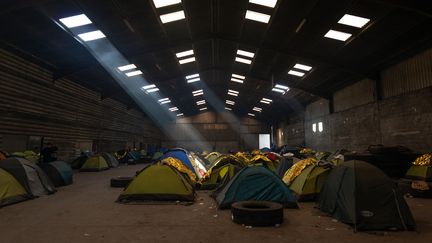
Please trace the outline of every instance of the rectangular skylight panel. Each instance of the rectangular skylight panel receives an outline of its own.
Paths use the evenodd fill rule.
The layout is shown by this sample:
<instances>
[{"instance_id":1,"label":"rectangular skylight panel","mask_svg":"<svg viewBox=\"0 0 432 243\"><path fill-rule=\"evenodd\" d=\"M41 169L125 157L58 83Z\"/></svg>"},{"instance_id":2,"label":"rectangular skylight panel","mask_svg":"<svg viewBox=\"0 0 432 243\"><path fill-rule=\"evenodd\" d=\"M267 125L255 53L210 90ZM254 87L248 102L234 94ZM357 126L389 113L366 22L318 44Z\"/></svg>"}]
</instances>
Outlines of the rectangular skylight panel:
<instances>
[{"instance_id":1,"label":"rectangular skylight panel","mask_svg":"<svg viewBox=\"0 0 432 243\"><path fill-rule=\"evenodd\" d=\"M267 7L274 8L277 2L277 0L249 0L250 3L261 5Z\"/></svg>"},{"instance_id":2,"label":"rectangular skylight panel","mask_svg":"<svg viewBox=\"0 0 432 243\"><path fill-rule=\"evenodd\" d=\"M185 115L182 113L180 113L175 116L179 117Z\"/></svg>"},{"instance_id":3,"label":"rectangular skylight panel","mask_svg":"<svg viewBox=\"0 0 432 243\"><path fill-rule=\"evenodd\" d=\"M192 78L194 79L189 79L188 78L187 83L191 83L195 82L200 81L200 78Z\"/></svg>"},{"instance_id":4,"label":"rectangular skylight panel","mask_svg":"<svg viewBox=\"0 0 432 243\"><path fill-rule=\"evenodd\" d=\"M191 93L199 93L204 91L201 89L200 90L196 90Z\"/></svg>"},{"instance_id":5,"label":"rectangular skylight panel","mask_svg":"<svg viewBox=\"0 0 432 243\"><path fill-rule=\"evenodd\" d=\"M245 76L240 75L236 74L232 74L232 77L238 79L245 79Z\"/></svg>"},{"instance_id":6,"label":"rectangular skylight panel","mask_svg":"<svg viewBox=\"0 0 432 243\"><path fill-rule=\"evenodd\" d=\"M249 116L251 116L255 117L255 114L251 113L248 113Z\"/></svg>"},{"instance_id":7,"label":"rectangular skylight panel","mask_svg":"<svg viewBox=\"0 0 432 243\"><path fill-rule=\"evenodd\" d=\"M233 111L232 110L232 108L226 107L224 108L227 110Z\"/></svg>"},{"instance_id":8,"label":"rectangular skylight panel","mask_svg":"<svg viewBox=\"0 0 432 243\"><path fill-rule=\"evenodd\" d=\"M189 56L194 54L194 53L193 49L185 51L177 53L176 54L177 58L179 58Z\"/></svg>"},{"instance_id":9,"label":"rectangular skylight panel","mask_svg":"<svg viewBox=\"0 0 432 243\"><path fill-rule=\"evenodd\" d=\"M183 10L175 12L174 12L162 15L160 15L160 18L163 24L167 23L180 20L185 19L185 15Z\"/></svg>"},{"instance_id":10,"label":"rectangular skylight panel","mask_svg":"<svg viewBox=\"0 0 432 243\"><path fill-rule=\"evenodd\" d=\"M256 107L253 108L254 111L261 112L262 110L262 108Z\"/></svg>"},{"instance_id":11,"label":"rectangular skylight panel","mask_svg":"<svg viewBox=\"0 0 432 243\"><path fill-rule=\"evenodd\" d=\"M254 53L242 50L237 50L237 55L245 56L246 57L253 58L255 54Z\"/></svg>"},{"instance_id":12,"label":"rectangular skylight panel","mask_svg":"<svg viewBox=\"0 0 432 243\"><path fill-rule=\"evenodd\" d=\"M172 101L168 100L166 101L162 101L161 104L171 103L170 102Z\"/></svg>"},{"instance_id":13,"label":"rectangular skylight panel","mask_svg":"<svg viewBox=\"0 0 432 243\"><path fill-rule=\"evenodd\" d=\"M201 105L206 103L205 100L201 100L196 102L197 105Z\"/></svg>"},{"instance_id":14,"label":"rectangular skylight panel","mask_svg":"<svg viewBox=\"0 0 432 243\"><path fill-rule=\"evenodd\" d=\"M236 93L228 92L228 95L234 96L238 96L238 94Z\"/></svg>"},{"instance_id":15,"label":"rectangular skylight panel","mask_svg":"<svg viewBox=\"0 0 432 243\"><path fill-rule=\"evenodd\" d=\"M195 61L195 57L192 57L188 58L180 60L179 61L180 64L184 64L188 63L193 62Z\"/></svg>"},{"instance_id":16,"label":"rectangular skylight panel","mask_svg":"<svg viewBox=\"0 0 432 243\"><path fill-rule=\"evenodd\" d=\"M176 107L172 107L168 109L173 112L173 111L177 111L179 109Z\"/></svg>"},{"instance_id":17,"label":"rectangular skylight panel","mask_svg":"<svg viewBox=\"0 0 432 243\"><path fill-rule=\"evenodd\" d=\"M306 74L305 73L293 70L290 70L288 73L288 74L300 77L302 77Z\"/></svg>"},{"instance_id":18,"label":"rectangular skylight panel","mask_svg":"<svg viewBox=\"0 0 432 243\"><path fill-rule=\"evenodd\" d=\"M148 93L152 93L160 90L158 89L160 88L152 88L154 89L149 89L145 91Z\"/></svg>"},{"instance_id":19,"label":"rectangular skylight panel","mask_svg":"<svg viewBox=\"0 0 432 243\"><path fill-rule=\"evenodd\" d=\"M194 93L193 96L198 96L203 95L203 92L199 92L201 93Z\"/></svg>"},{"instance_id":20,"label":"rectangular skylight panel","mask_svg":"<svg viewBox=\"0 0 432 243\"><path fill-rule=\"evenodd\" d=\"M235 102L230 100L226 100L226 104L235 105Z\"/></svg>"},{"instance_id":21,"label":"rectangular skylight panel","mask_svg":"<svg viewBox=\"0 0 432 243\"><path fill-rule=\"evenodd\" d=\"M233 78L231 78L231 81L239 83L243 83L244 81L239 79Z\"/></svg>"},{"instance_id":22,"label":"rectangular skylight panel","mask_svg":"<svg viewBox=\"0 0 432 243\"><path fill-rule=\"evenodd\" d=\"M237 91L228 89L228 92L237 93L238 94L240 92Z\"/></svg>"},{"instance_id":23,"label":"rectangular skylight panel","mask_svg":"<svg viewBox=\"0 0 432 243\"><path fill-rule=\"evenodd\" d=\"M133 69L134 69L137 67L133 64L127 64L129 65L120 66L117 68L121 71L125 71Z\"/></svg>"},{"instance_id":24,"label":"rectangular skylight panel","mask_svg":"<svg viewBox=\"0 0 432 243\"><path fill-rule=\"evenodd\" d=\"M142 89L147 90L147 89L151 89L156 87L156 85L152 84L144 86L143 85Z\"/></svg>"},{"instance_id":25,"label":"rectangular skylight panel","mask_svg":"<svg viewBox=\"0 0 432 243\"><path fill-rule=\"evenodd\" d=\"M81 15L77 15L69 17L59 19L66 27L71 28L72 28L85 25L90 24L92 23L90 19L84 14L79 14Z\"/></svg>"},{"instance_id":26,"label":"rectangular skylight panel","mask_svg":"<svg viewBox=\"0 0 432 243\"><path fill-rule=\"evenodd\" d=\"M276 88L273 88L272 91L279 92L279 93L283 93L283 94L287 91Z\"/></svg>"},{"instance_id":27,"label":"rectangular skylight panel","mask_svg":"<svg viewBox=\"0 0 432 243\"><path fill-rule=\"evenodd\" d=\"M157 101L162 102L169 100L169 98L162 98L164 99L160 99Z\"/></svg>"},{"instance_id":28,"label":"rectangular skylight panel","mask_svg":"<svg viewBox=\"0 0 432 243\"><path fill-rule=\"evenodd\" d=\"M199 74L194 74L186 76L186 79L191 79L199 77Z\"/></svg>"},{"instance_id":29,"label":"rectangular skylight panel","mask_svg":"<svg viewBox=\"0 0 432 243\"><path fill-rule=\"evenodd\" d=\"M261 99L268 102L272 102L272 100L271 99L263 98Z\"/></svg>"},{"instance_id":30,"label":"rectangular skylight panel","mask_svg":"<svg viewBox=\"0 0 432 243\"><path fill-rule=\"evenodd\" d=\"M268 23L270 19L270 15L265 14L249 10L247 10L245 18L251 20L263 23Z\"/></svg>"},{"instance_id":31,"label":"rectangular skylight panel","mask_svg":"<svg viewBox=\"0 0 432 243\"><path fill-rule=\"evenodd\" d=\"M134 71L125 73L126 75L126 76L130 77L140 75L142 74L142 71L138 70Z\"/></svg>"},{"instance_id":32,"label":"rectangular skylight panel","mask_svg":"<svg viewBox=\"0 0 432 243\"><path fill-rule=\"evenodd\" d=\"M90 41L99 39L107 37L99 30L96 31L94 31L83 33L78 35L82 40L87 42Z\"/></svg>"},{"instance_id":33,"label":"rectangular skylight panel","mask_svg":"<svg viewBox=\"0 0 432 243\"><path fill-rule=\"evenodd\" d=\"M312 67L307 65L296 63L298 64L295 64L294 68L306 71L310 71L312 68Z\"/></svg>"},{"instance_id":34,"label":"rectangular skylight panel","mask_svg":"<svg viewBox=\"0 0 432 243\"><path fill-rule=\"evenodd\" d=\"M352 36L352 34L338 31L333 30L329 30L325 35L326 38L337 39L335 40L345 41Z\"/></svg>"},{"instance_id":35,"label":"rectangular skylight panel","mask_svg":"<svg viewBox=\"0 0 432 243\"><path fill-rule=\"evenodd\" d=\"M262 100L259 102L266 104L270 104L270 102L268 101Z\"/></svg>"},{"instance_id":36,"label":"rectangular skylight panel","mask_svg":"<svg viewBox=\"0 0 432 243\"><path fill-rule=\"evenodd\" d=\"M252 61L250 60L238 57L237 58L236 56L235 61L238 62L250 65Z\"/></svg>"},{"instance_id":37,"label":"rectangular skylight panel","mask_svg":"<svg viewBox=\"0 0 432 243\"><path fill-rule=\"evenodd\" d=\"M153 0L154 4L156 8L160 8L181 3L181 0Z\"/></svg>"},{"instance_id":38,"label":"rectangular skylight panel","mask_svg":"<svg viewBox=\"0 0 432 243\"><path fill-rule=\"evenodd\" d=\"M198 110L202 111L207 109L207 107L203 107L205 108L201 108Z\"/></svg>"},{"instance_id":39,"label":"rectangular skylight panel","mask_svg":"<svg viewBox=\"0 0 432 243\"><path fill-rule=\"evenodd\" d=\"M284 90L289 90L289 87L283 85L277 84L276 83L275 88L276 88Z\"/></svg>"},{"instance_id":40,"label":"rectangular skylight panel","mask_svg":"<svg viewBox=\"0 0 432 243\"><path fill-rule=\"evenodd\" d=\"M352 15L348 14L346 14L337 22L341 24L342 24L359 28L361 28L367 24L370 20L370 19Z\"/></svg>"}]
</instances>

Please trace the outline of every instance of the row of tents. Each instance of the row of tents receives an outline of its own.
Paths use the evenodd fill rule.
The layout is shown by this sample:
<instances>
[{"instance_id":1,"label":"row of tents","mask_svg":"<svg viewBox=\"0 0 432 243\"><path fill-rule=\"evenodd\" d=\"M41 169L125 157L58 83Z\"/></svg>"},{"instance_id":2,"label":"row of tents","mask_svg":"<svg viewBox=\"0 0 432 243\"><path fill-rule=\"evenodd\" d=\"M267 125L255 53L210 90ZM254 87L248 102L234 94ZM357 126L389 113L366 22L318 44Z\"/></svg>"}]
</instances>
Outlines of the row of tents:
<instances>
[{"instance_id":1,"label":"row of tents","mask_svg":"<svg viewBox=\"0 0 432 243\"><path fill-rule=\"evenodd\" d=\"M46 195L52 194L56 192L56 187L65 186L73 183L73 172L71 167L65 162L59 161L43 164L41 167L23 158L15 157L12 157L0 160L0 207Z\"/></svg>"},{"instance_id":2,"label":"row of tents","mask_svg":"<svg viewBox=\"0 0 432 243\"><path fill-rule=\"evenodd\" d=\"M182 149L175 149L167 152L156 162L147 166L136 174L134 178L119 196L118 201L123 203L149 201L195 201L195 190L214 190L211 194L220 209L229 208L233 202L250 200L278 202L288 208L298 208L297 199L304 200L317 200L320 209L341 221L353 225L354 229L365 230L395 229L404 230L412 230L416 225L404 198L393 181L380 170L374 166L362 161L351 161L343 162L343 156L337 153L331 155L323 154L298 161L294 157L287 158L271 152L264 153L258 152L252 154L238 153L231 155L224 155L214 152L203 156L199 156Z\"/></svg>"}]
</instances>

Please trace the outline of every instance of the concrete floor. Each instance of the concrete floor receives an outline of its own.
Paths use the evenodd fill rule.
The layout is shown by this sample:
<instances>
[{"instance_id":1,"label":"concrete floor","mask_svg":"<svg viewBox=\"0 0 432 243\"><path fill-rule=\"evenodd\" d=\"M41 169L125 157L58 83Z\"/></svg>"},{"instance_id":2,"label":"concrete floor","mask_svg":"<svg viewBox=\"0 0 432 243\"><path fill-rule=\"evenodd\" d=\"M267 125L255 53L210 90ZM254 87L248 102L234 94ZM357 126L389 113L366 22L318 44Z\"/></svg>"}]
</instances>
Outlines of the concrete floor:
<instances>
[{"instance_id":1,"label":"concrete floor","mask_svg":"<svg viewBox=\"0 0 432 243\"><path fill-rule=\"evenodd\" d=\"M416 199L407 199L418 225L418 232L364 232L354 233L349 226L325 216L315 209L313 203L300 203L300 210L292 209L285 209L285 222L280 227L260 228L246 228L230 221L230 210L216 210L214 201L204 192L199 192L197 200L192 206L174 205L125 205L114 202L123 189L109 187L109 181L110 177L133 175L143 165L132 165L101 172L76 173L74 184L60 189L56 194L9 206L0 209L0 243L35 242L65 242L223 242L352 242L390 242L394 243L403 242L432 242L432 200Z\"/></svg>"}]
</instances>

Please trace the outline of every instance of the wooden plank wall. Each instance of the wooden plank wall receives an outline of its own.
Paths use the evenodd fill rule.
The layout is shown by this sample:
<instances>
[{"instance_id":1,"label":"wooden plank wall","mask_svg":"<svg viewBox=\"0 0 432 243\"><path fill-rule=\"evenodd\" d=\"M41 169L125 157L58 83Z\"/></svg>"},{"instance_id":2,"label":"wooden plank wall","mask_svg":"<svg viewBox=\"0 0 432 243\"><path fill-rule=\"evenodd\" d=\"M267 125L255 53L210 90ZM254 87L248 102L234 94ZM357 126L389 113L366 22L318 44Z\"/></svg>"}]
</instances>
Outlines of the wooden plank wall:
<instances>
[{"instance_id":1,"label":"wooden plank wall","mask_svg":"<svg viewBox=\"0 0 432 243\"><path fill-rule=\"evenodd\" d=\"M136 146L149 144L160 145L160 130L140 111L132 109L128 110L126 106L112 99L101 99L100 94L79 85L70 80L64 79L53 81L51 72L11 53L0 49L0 138L3 138L3 134L22 136L45 136L45 142L52 142L59 147L58 158L69 160L75 157L79 152L80 144L96 143L99 151L114 151L128 146L132 147L135 141ZM0 140L0 149L7 147L8 141Z\"/></svg>"}]
</instances>

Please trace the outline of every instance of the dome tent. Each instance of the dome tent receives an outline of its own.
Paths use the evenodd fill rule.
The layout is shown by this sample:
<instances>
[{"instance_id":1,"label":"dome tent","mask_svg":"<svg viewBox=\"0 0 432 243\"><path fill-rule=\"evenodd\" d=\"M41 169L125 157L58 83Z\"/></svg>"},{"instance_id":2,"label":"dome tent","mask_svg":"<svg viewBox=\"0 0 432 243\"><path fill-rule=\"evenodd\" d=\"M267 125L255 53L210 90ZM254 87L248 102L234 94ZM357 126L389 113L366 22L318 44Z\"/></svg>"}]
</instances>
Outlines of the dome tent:
<instances>
[{"instance_id":1,"label":"dome tent","mask_svg":"<svg viewBox=\"0 0 432 243\"><path fill-rule=\"evenodd\" d=\"M320 210L330 214L333 217L345 223L353 225L356 230L386 230L390 229L407 230L413 230L415 227L415 223L409 208L394 182L379 169L363 161L352 160L344 163L339 166L334 168L329 175L321 191L319 201L319 206Z\"/></svg>"},{"instance_id":2,"label":"dome tent","mask_svg":"<svg viewBox=\"0 0 432 243\"><path fill-rule=\"evenodd\" d=\"M281 203L284 207L293 208L297 208L298 206L294 197L289 189L277 175L268 169L261 166L250 166L243 169L235 175L235 177L226 184L217 189L212 196L215 198L219 208L229 208L232 203L239 201L269 201Z\"/></svg>"},{"instance_id":3,"label":"dome tent","mask_svg":"<svg viewBox=\"0 0 432 243\"><path fill-rule=\"evenodd\" d=\"M183 174L173 167L169 165L161 163L158 163L148 166L138 173L125 189L119 197L117 201L123 203L149 201L194 201L195 197L195 192L191 182L187 175Z\"/></svg>"},{"instance_id":4,"label":"dome tent","mask_svg":"<svg viewBox=\"0 0 432 243\"><path fill-rule=\"evenodd\" d=\"M21 185L11 174L6 171L2 169L0 169L0 207L16 203L27 200L33 198Z\"/></svg>"},{"instance_id":5,"label":"dome tent","mask_svg":"<svg viewBox=\"0 0 432 243\"><path fill-rule=\"evenodd\" d=\"M0 168L6 171L12 175L21 185L28 193L34 197L51 194L56 192L54 186L49 178L40 167L25 159L21 158L14 158L12 157L5 160L0 161Z\"/></svg>"}]
</instances>

